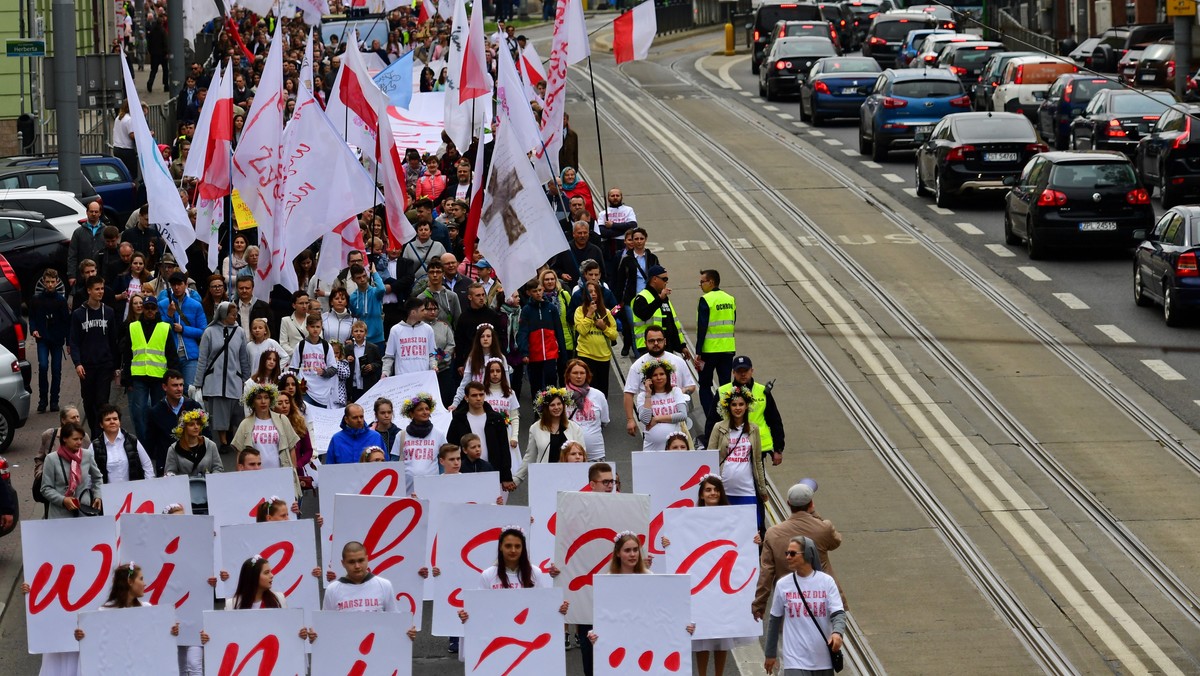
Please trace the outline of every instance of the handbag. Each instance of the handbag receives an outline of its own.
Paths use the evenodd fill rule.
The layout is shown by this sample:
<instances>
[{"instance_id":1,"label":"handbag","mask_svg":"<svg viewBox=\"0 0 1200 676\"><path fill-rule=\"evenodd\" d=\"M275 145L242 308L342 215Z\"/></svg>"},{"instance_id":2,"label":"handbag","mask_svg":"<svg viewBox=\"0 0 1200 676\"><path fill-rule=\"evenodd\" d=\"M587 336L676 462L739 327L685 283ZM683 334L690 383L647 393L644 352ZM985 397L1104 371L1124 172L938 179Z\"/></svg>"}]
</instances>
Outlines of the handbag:
<instances>
[{"instance_id":1,"label":"handbag","mask_svg":"<svg viewBox=\"0 0 1200 676\"><path fill-rule=\"evenodd\" d=\"M795 587L808 615L817 629L822 638L825 642L830 654L832 668L835 673L841 672L844 667L844 657L841 651L833 651L828 642L829 639L825 636L819 624L811 612L800 588L795 573L792 576Z\"/></svg>"},{"instance_id":2,"label":"handbag","mask_svg":"<svg viewBox=\"0 0 1200 676\"><path fill-rule=\"evenodd\" d=\"M102 511L91 506L91 503L94 502L93 489L89 487L82 492L76 498L77 508L72 515L76 517L87 517L102 516ZM68 475L68 471L65 462L61 456L57 456L62 467L64 475ZM88 497L86 501L83 496L85 493Z\"/></svg>"}]
</instances>

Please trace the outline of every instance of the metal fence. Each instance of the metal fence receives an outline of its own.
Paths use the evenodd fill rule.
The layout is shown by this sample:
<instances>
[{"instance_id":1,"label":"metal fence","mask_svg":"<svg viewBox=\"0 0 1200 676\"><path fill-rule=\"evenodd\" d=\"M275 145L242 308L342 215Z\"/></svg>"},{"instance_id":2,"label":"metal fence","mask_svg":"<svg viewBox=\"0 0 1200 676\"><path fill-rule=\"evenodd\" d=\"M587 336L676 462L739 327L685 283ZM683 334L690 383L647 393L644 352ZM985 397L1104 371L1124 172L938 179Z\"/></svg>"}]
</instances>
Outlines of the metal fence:
<instances>
[{"instance_id":1,"label":"metal fence","mask_svg":"<svg viewBox=\"0 0 1200 676\"><path fill-rule=\"evenodd\" d=\"M1000 33L1000 39L1010 50L1023 51L1033 48L1052 54L1057 53L1055 41L1052 37L1030 30L1021 21L1006 10L999 10L998 15Z\"/></svg>"},{"instance_id":2,"label":"metal fence","mask_svg":"<svg viewBox=\"0 0 1200 676\"><path fill-rule=\"evenodd\" d=\"M660 0L655 6L656 14L657 35L665 35L690 29L695 25L692 4L690 0Z\"/></svg>"},{"instance_id":3,"label":"metal fence","mask_svg":"<svg viewBox=\"0 0 1200 676\"><path fill-rule=\"evenodd\" d=\"M79 111L79 121L80 153L85 154L111 154L113 128L116 118L116 110L85 109ZM149 105L147 123L154 137L160 143L171 144L175 138L175 99L173 97L164 103ZM41 153L55 153L58 147L57 115L52 111L47 111L51 113L40 124L40 139L36 150Z\"/></svg>"}]
</instances>

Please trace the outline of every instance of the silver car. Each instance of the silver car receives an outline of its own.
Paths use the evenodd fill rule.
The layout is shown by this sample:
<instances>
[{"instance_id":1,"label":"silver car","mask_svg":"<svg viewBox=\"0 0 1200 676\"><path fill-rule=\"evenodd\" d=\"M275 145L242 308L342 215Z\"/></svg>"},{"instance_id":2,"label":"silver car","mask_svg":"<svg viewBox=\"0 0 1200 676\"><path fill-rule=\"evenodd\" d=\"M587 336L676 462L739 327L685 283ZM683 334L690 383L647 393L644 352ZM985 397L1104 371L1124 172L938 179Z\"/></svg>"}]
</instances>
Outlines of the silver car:
<instances>
[{"instance_id":1,"label":"silver car","mask_svg":"<svg viewBox=\"0 0 1200 676\"><path fill-rule=\"evenodd\" d=\"M0 344L0 452L7 450L15 436L16 430L24 425L29 415L31 399L31 394L26 385L25 373L29 368L29 364L18 359L4 346Z\"/></svg>"}]
</instances>

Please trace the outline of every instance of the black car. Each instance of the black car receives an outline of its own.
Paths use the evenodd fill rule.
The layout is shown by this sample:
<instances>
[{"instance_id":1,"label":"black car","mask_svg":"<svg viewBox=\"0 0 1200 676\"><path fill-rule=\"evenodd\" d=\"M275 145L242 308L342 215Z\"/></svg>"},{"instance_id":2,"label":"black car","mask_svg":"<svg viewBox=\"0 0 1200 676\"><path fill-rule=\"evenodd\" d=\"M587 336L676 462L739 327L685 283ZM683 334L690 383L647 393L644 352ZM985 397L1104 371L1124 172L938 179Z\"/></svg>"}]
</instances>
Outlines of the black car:
<instances>
[{"instance_id":1,"label":"black car","mask_svg":"<svg viewBox=\"0 0 1200 676\"><path fill-rule=\"evenodd\" d=\"M26 338L29 334L28 327L18 311L0 297L0 344L10 352L18 361L18 366L21 370L25 387L28 392L31 381L31 365L27 359L26 344ZM24 424L23 420L15 426L19 427Z\"/></svg>"},{"instance_id":2,"label":"black car","mask_svg":"<svg viewBox=\"0 0 1200 676\"><path fill-rule=\"evenodd\" d=\"M1038 153L1025 167L1018 178L1010 181L1012 188L1005 196L1004 226L1005 240L1010 246L1025 242L1030 259L1043 259L1055 248L1067 246L1081 249L1131 247L1136 241L1135 232L1149 229L1154 221L1154 213L1147 190L1140 185L1129 158L1118 152L1065 152Z\"/></svg>"},{"instance_id":3,"label":"black car","mask_svg":"<svg viewBox=\"0 0 1200 676\"><path fill-rule=\"evenodd\" d=\"M823 57L836 56L836 49L827 38L815 37L795 37L776 39L759 75L759 94L769 101L773 101L781 94L788 93L792 94L799 93L800 85L816 61Z\"/></svg>"},{"instance_id":4,"label":"black car","mask_svg":"<svg viewBox=\"0 0 1200 676\"><path fill-rule=\"evenodd\" d=\"M898 51L904 43L910 31L922 29L935 29L939 27L938 22L934 17L924 13L914 13L896 12L876 15L865 36L862 45L862 55L874 58L885 68L894 65Z\"/></svg>"},{"instance_id":5,"label":"black car","mask_svg":"<svg viewBox=\"0 0 1200 676\"><path fill-rule=\"evenodd\" d=\"M861 44L866 39L866 35L872 22L876 16L884 11L878 2L858 0L844 0L840 4L852 17L852 30L855 35L856 44Z\"/></svg>"},{"instance_id":6,"label":"black car","mask_svg":"<svg viewBox=\"0 0 1200 676\"><path fill-rule=\"evenodd\" d=\"M1172 92L1162 90L1146 91L1108 89L1098 93L1086 107L1083 115L1073 120L1071 124L1071 148L1079 150L1101 149L1116 150L1132 155L1142 134L1148 133L1168 107L1177 102Z\"/></svg>"},{"instance_id":7,"label":"black car","mask_svg":"<svg viewBox=\"0 0 1200 676\"><path fill-rule=\"evenodd\" d=\"M759 74L761 65L766 56L771 30L779 20L816 21L825 21L819 6L815 4L771 2L767 1L755 8L750 24L746 24L748 45L752 48L751 60L752 74Z\"/></svg>"},{"instance_id":8,"label":"black car","mask_svg":"<svg viewBox=\"0 0 1200 676\"><path fill-rule=\"evenodd\" d=\"M1025 56L1037 56L1035 52L1000 52L992 55L981 70L974 92L974 109L979 111L992 110L992 95L1002 76L1006 65L1010 59Z\"/></svg>"},{"instance_id":9,"label":"black car","mask_svg":"<svg viewBox=\"0 0 1200 676\"><path fill-rule=\"evenodd\" d=\"M15 273L23 299L27 300L31 297L35 284L47 267L54 267L65 278L69 239L54 226L45 221L41 214L26 211L0 210L0 251Z\"/></svg>"},{"instance_id":10,"label":"black car","mask_svg":"<svg viewBox=\"0 0 1200 676\"><path fill-rule=\"evenodd\" d=\"M1003 43L984 41L976 42L951 42L942 47L938 55L937 66L948 69L958 77L969 94L973 94L983 68L994 54L1007 51Z\"/></svg>"},{"instance_id":11,"label":"black car","mask_svg":"<svg viewBox=\"0 0 1200 676\"><path fill-rule=\"evenodd\" d=\"M834 46L837 52L841 54L841 48L832 25L827 22L809 21L797 21L788 20L777 22L771 32L771 36L767 51L770 52L770 44L781 38L810 36L817 37L827 37Z\"/></svg>"},{"instance_id":12,"label":"black car","mask_svg":"<svg viewBox=\"0 0 1200 676\"><path fill-rule=\"evenodd\" d=\"M1134 163L1143 184L1148 190L1159 189L1163 205L1166 209L1185 199L1197 199L1200 195L1200 126L1194 126L1198 134L1193 134L1195 116L1200 115L1200 104L1177 104L1166 111L1151 130L1139 140L1134 156Z\"/></svg>"},{"instance_id":13,"label":"black car","mask_svg":"<svg viewBox=\"0 0 1200 676\"><path fill-rule=\"evenodd\" d=\"M859 45L859 39L855 27L855 17L845 3L817 3L823 15L836 32L838 40L843 52L857 49Z\"/></svg>"},{"instance_id":14,"label":"black car","mask_svg":"<svg viewBox=\"0 0 1200 676\"><path fill-rule=\"evenodd\" d=\"M1162 306L1164 321L1169 326L1179 326L1200 307L1200 262L1197 257L1200 252L1200 207L1194 206L1173 207L1162 215L1135 250L1133 272L1134 300L1138 306L1149 306L1156 302Z\"/></svg>"},{"instance_id":15,"label":"black car","mask_svg":"<svg viewBox=\"0 0 1200 676\"><path fill-rule=\"evenodd\" d=\"M1037 122L1038 130L1044 140L1057 150L1063 150L1067 148L1070 136L1070 127L1072 120L1083 114L1086 107L1099 91L1107 89L1122 89L1121 83L1113 79L1097 77L1089 74L1075 73L1060 75L1047 92L1037 111Z\"/></svg>"},{"instance_id":16,"label":"black car","mask_svg":"<svg viewBox=\"0 0 1200 676\"><path fill-rule=\"evenodd\" d=\"M1016 177L1031 157L1048 149L1040 142L1032 125L1023 115L1001 112L966 112L948 115L935 125L930 133L918 133L917 140L921 142L916 151L916 193L927 196L932 188L938 207L948 207L952 198L969 192L1008 190L1004 179Z\"/></svg>"}]
</instances>

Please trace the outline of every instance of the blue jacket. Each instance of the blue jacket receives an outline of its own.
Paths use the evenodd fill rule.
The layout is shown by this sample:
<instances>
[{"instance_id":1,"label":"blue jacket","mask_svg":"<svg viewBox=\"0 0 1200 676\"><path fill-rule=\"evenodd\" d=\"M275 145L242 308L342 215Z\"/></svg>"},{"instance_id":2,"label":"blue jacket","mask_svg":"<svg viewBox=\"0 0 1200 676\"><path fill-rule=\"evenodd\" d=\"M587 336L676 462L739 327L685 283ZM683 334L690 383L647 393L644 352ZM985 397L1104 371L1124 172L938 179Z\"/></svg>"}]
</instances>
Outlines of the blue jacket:
<instances>
[{"instance_id":1,"label":"blue jacket","mask_svg":"<svg viewBox=\"0 0 1200 676\"><path fill-rule=\"evenodd\" d=\"M168 289L164 289L157 295L161 316L172 324L180 322L183 326L182 334L173 332L171 342L172 346L176 345L175 341L178 336L182 335L187 357L191 361L199 358L199 343L202 335L209 322L205 315L203 307L193 291L189 289L179 308L182 318L181 322L169 309L169 304L174 298Z\"/></svg>"},{"instance_id":2,"label":"blue jacket","mask_svg":"<svg viewBox=\"0 0 1200 676\"><path fill-rule=\"evenodd\" d=\"M366 341L370 343L381 343L385 341L382 302L385 293L384 282L377 272L372 274L370 284L365 292L360 292L356 286L351 285L349 296L349 309L355 317L364 321L367 326Z\"/></svg>"},{"instance_id":3,"label":"blue jacket","mask_svg":"<svg viewBox=\"0 0 1200 676\"><path fill-rule=\"evenodd\" d=\"M327 449L324 460L324 464L349 464L358 462L363 450L369 446L380 446L386 453L390 450L385 448L383 440L379 433L367 427L360 429L350 428L343 421L340 431L332 436Z\"/></svg>"}]
</instances>

